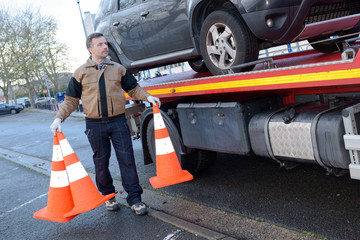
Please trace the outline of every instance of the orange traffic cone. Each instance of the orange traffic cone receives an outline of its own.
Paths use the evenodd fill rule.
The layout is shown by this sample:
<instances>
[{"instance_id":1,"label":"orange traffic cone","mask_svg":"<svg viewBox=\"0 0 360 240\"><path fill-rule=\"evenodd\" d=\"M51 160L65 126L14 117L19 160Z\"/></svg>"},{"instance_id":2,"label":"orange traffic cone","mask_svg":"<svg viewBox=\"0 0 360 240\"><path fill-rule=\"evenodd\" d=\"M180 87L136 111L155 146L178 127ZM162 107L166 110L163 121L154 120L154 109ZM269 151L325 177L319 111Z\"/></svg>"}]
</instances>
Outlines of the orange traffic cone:
<instances>
[{"instance_id":1,"label":"orange traffic cone","mask_svg":"<svg viewBox=\"0 0 360 240\"><path fill-rule=\"evenodd\" d=\"M159 188L183 182L188 181L193 179L193 176L187 171L182 169L179 162L164 122L159 109L157 105L153 107L154 120L155 138L156 158L156 162L157 176L150 178L149 180L153 188Z\"/></svg>"},{"instance_id":2,"label":"orange traffic cone","mask_svg":"<svg viewBox=\"0 0 360 240\"><path fill-rule=\"evenodd\" d=\"M115 193L109 194L105 196L101 195L97 189L93 182L76 155L63 133L59 133L58 136L60 144L61 149L63 154L66 170L68 174L72 195L74 202L74 208L69 212L64 215L67 217L75 215L94 209L105 202L115 196Z\"/></svg>"},{"instance_id":3,"label":"orange traffic cone","mask_svg":"<svg viewBox=\"0 0 360 240\"><path fill-rule=\"evenodd\" d=\"M73 219L76 215L69 217L65 217L64 215L72 210L74 206L73 200L70 187L66 170L57 135L55 134L53 142L53 149L50 182L48 198L47 207L44 208L34 213L34 218L59 222L67 222Z\"/></svg>"}]
</instances>

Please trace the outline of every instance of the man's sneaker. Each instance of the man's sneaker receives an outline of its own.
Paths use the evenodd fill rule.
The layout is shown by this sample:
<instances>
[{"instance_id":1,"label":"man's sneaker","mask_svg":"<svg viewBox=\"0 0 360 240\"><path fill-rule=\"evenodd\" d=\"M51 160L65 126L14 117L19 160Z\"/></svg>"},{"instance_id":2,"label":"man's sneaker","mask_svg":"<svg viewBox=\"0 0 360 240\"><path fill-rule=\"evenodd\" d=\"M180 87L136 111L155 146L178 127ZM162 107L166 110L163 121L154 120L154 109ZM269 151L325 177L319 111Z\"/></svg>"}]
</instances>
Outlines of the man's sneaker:
<instances>
[{"instance_id":1,"label":"man's sneaker","mask_svg":"<svg viewBox=\"0 0 360 240\"><path fill-rule=\"evenodd\" d=\"M141 202L137 203L136 203L131 206L131 208L135 213L135 214L139 216L144 215L147 213L147 208L145 204Z\"/></svg>"},{"instance_id":2,"label":"man's sneaker","mask_svg":"<svg viewBox=\"0 0 360 240\"><path fill-rule=\"evenodd\" d=\"M106 210L110 211L114 211L119 210L120 206L119 208L119 203L117 201L115 197L112 198L105 202L106 208Z\"/></svg>"}]
</instances>

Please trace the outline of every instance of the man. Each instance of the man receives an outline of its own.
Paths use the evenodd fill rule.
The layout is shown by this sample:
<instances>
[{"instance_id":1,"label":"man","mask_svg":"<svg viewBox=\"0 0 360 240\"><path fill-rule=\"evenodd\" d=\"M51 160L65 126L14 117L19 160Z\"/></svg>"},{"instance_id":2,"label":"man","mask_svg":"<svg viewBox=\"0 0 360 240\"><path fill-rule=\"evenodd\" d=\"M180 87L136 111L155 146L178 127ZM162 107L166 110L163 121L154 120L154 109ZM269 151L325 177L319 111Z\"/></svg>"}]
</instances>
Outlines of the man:
<instances>
[{"instance_id":1,"label":"man","mask_svg":"<svg viewBox=\"0 0 360 240\"><path fill-rule=\"evenodd\" d=\"M124 115L125 111L125 96L122 90L124 90L132 97L138 100L142 100L147 101L155 105L160 103L159 99L152 96L138 85L134 77L121 65L107 59L108 53L108 46L107 41L101 33L93 33L87 37L86 45L91 55L87 61L75 71L68 85L65 96L65 100L57 113L54 121L50 127L52 132L61 131L61 124L77 107L81 98L84 113L86 117L86 129L85 133L87 136L93 151L93 159L95 167L96 179L96 183L99 191L104 195L114 193L115 189L109 169L109 161L111 153L111 143L113 144L120 169L123 187L128 194L127 201L132 210L138 215L143 215L147 213L147 209L144 203L141 202L141 195L143 191L139 183L134 157L133 149L129 129ZM107 211L115 211L119 209L119 205L115 197L105 203Z\"/></svg>"}]
</instances>

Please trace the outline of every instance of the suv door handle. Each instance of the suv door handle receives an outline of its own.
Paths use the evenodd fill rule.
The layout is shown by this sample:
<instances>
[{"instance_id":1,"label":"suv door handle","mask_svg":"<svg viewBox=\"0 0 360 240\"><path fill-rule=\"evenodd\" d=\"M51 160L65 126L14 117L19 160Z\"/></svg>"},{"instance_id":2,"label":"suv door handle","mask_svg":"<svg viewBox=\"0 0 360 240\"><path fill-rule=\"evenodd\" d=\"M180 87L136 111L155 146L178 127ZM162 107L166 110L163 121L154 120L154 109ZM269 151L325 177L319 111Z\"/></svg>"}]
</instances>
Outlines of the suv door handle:
<instances>
[{"instance_id":1,"label":"suv door handle","mask_svg":"<svg viewBox=\"0 0 360 240\"><path fill-rule=\"evenodd\" d=\"M149 11L145 11L141 13L140 16L143 17L147 17L147 16L149 13Z\"/></svg>"},{"instance_id":2,"label":"suv door handle","mask_svg":"<svg viewBox=\"0 0 360 240\"><path fill-rule=\"evenodd\" d=\"M113 25L115 27L116 27L121 23L119 22L114 22Z\"/></svg>"}]
</instances>

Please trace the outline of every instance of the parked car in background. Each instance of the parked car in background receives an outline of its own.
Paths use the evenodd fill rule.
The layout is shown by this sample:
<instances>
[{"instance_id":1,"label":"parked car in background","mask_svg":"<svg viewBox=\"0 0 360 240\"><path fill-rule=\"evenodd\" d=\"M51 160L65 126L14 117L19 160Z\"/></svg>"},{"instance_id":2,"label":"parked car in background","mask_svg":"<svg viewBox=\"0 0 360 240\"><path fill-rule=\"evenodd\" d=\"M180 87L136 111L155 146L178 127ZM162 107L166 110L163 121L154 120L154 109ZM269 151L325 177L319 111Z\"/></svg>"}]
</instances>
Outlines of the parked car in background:
<instances>
[{"instance_id":1,"label":"parked car in background","mask_svg":"<svg viewBox=\"0 0 360 240\"><path fill-rule=\"evenodd\" d=\"M209 70L214 74L223 74L224 70L237 65L254 61L258 59L259 50L278 45L306 40L318 51L326 53L342 50L344 46L344 40L352 37L359 32L360 8L360 0L294 0L290 1L282 0L171 0L164 1L156 0L102 0L95 21L95 31L103 33L109 44L109 55L114 61L119 62L134 73L140 70L148 69L173 63L187 61L194 70L200 72ZM244 66L233 70L237 72L251 70L254 66ZM329 38L336 34L337 38Z\"/></svg>"},{"instance_id":2,"label":"parked car in background","mask_svg":"<svg viewBox=\"0 0 360 240\"><path fill-rule=\"evenodd\" d=\"M26 97L21 97L23 98L18 98L17 101L18 104L23 106L23 108L27 108L31 106L30 102L30 98Z\"/></svg>"},{"instance_id":3,"label":"parked car in background","mask_svg":"<svg viewBox=\"0 0 360 240\"><path fill-rule=\"evenodd\" d=\"M20 97L22 98L18 98L16 99L17 105L21 106L23 108L27 108L31 106L30 102L30 98L26 97ZM13 100L9 100L9 104L12 105L16 105L15 101Z\"/></svg>"},{"instance_id":4,"label":"parked car in background","mask_svg":"<svg viewBox=\"0 0 360 240\"><path fill-rule=\"evenodd\" d=\"M15 106L7 104L0 104L0 114L13 114L21 112L24 109L20 106Z\"/></svg>"},{"instance_id":5,"label":"parked car in background","mask_svg":"<svg viewBox=\"0 0 360 240\"><path fill-rule=\"evenodd\" d=\"M43 97L41 97L35 100L35 106L38 107L42 105L46 105L53 104L55 102L55 98Z\"/></svg>"}]
</instances>

